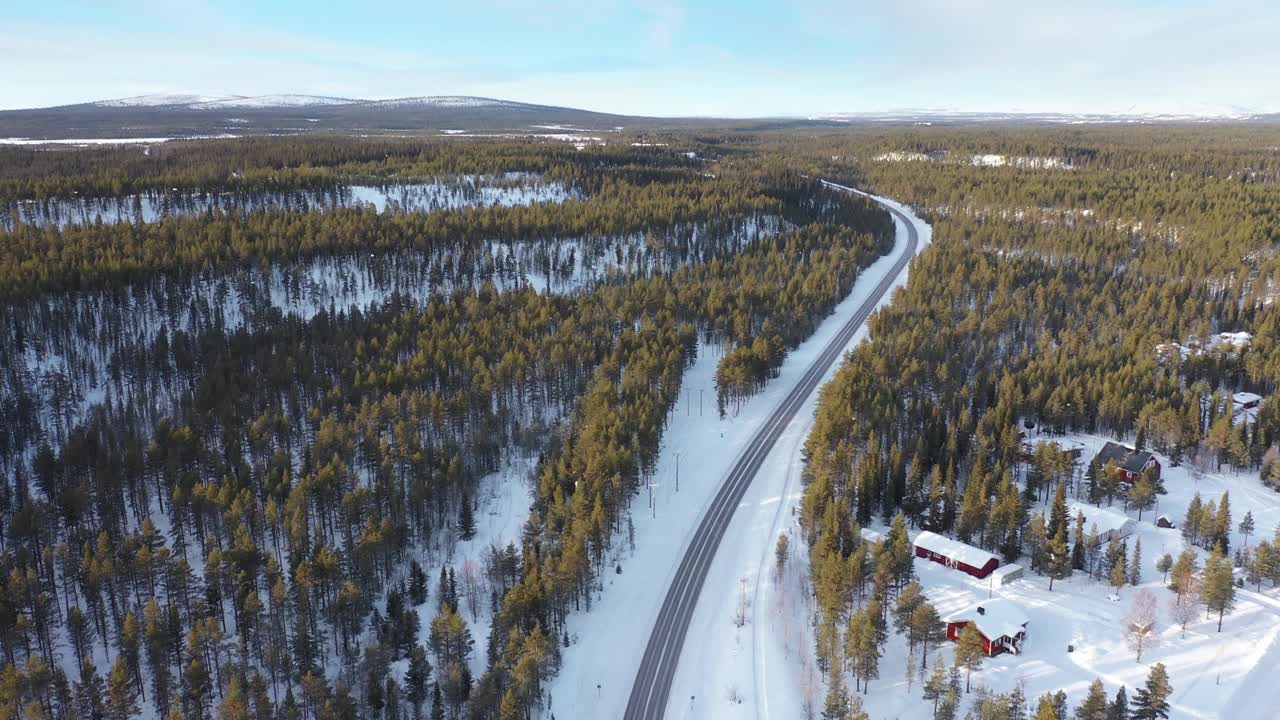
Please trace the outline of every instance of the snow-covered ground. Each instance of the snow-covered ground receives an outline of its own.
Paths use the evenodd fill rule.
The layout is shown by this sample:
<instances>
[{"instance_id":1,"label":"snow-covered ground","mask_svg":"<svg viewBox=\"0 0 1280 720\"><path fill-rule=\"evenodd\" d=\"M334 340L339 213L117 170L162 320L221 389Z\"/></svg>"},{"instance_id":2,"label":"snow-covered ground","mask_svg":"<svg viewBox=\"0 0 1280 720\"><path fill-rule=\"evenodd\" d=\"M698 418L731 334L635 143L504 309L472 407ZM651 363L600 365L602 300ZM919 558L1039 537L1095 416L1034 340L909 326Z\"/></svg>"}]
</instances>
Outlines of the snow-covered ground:
<instances>
[{"instance_id":1,"label":"snow-covered ground","mask_svg":"<svg viewBox=\"0 0 1280 720\"><path fill-rule=\"evenodd\" d=\"M492 609L488 589L484 586L485 560L493 548L500 550L512 543L519 547L522 528L528 517L533 494L532 479L537 463L536 457L517 456L506 460L500 470L480 480L476 499L476 536L468 541L453 541L453 537L437 536L435 545L420 553L418 559L427 574L429 595L426 602L416 608L420 624L420 639L426 640L439 603L438 581L441 567L453 569L460 585L460 610L475 643L469 661L469 668L474 678L479 678L487 667L488 628L492 620ZM477 594L478 600L473 606L467 596L464 577L466 572L476 572L481 579L483 589ZM408 666L408 659L403 659L393 664L392 673L401 679Z\"/></svg>"},{"instance_id":2,"label":"snow-covered ground","mask_svg":"<svg viewBox=\"0 0 1280 720\"><path fill-rule=\"evenodd\" d=\"M9 207L0 207L0 228L13 227L15 217L30 225L58 225L133 222L153 222L164 217L198 215L213 210L218 212L317 209L368 206L381 213L391 209L403 212L427 212L475 207L509 207L545 203L559 203L583 197L577 189L528 173L509 173L499 176L467 175L424 182L383 184L354 184L319 190L299 190L271 193L153 193L112 198L83 198L17 202Z\"/></svg>"},{"instance_id":3,"label":"snow-covered ground","mask_svg":"<svg viewBox=\"0 0 1280 720\"><path fill-rule=\"evenodd\" d=\"M778 378L743 406L738 414L721 420L715 412L714 373L719 357L714 348L703 347L684 379L685 397L669 422L655 474L654 507L650 508L648 492L633 499L634 551L624 537L614 551L622 561L622 573L607 575L591 611L571 616L568 625L574 644L564 652L564 666L549 688L552 702L548 712L563 718L621 718L652 627L669 585L696 525L737 455L834 334L886 274L905 247L905 231L900 227L894 251L864 271L850 294L810 339L789 355ZM700 717L724 717L719 699L727 682L737 682L747 689L754 684L750 650L744 650L756 620L740 631L731 622L732 609L740 596L740 576L754 578L772 551L773 528L791 523L785 511L798 496L799 449L811 420L816 401L816 392L780 439L728 529L703 591L672 691L671 718L688 709L690 694L699 696ZM928 243L928 227L921 222L921 244ZM789 679L778 669L778 686L786 685ZM679 465L679 491L674 482Z\"/></svg>"},{"instance_id":4,"label":"snow-covered ground","mask_svg":"<svg viewBox=\"0 0 1280 720\"><path fill-rule=\"evenodd\" d=\"M216 135L201 135L177 137L118 138L74 138L40 139L12 137L6 138L0 138L0 145L43 145L50 144L83 146L98 145L120 145L164 143L170 141L208 139L226 139L239 137L231 134L218 134Z\"/></svg>"},{"instance_id":5,"label":"snow-covered ground","mask_svg":"<svg viewBox=\"0 0 1280 720\"><path fill-rule=\"evenodd\" d=\"M1274 718L1280 691L1272 676L1280 661L1280 592L1265 585L1260 594L1250 586L1237 590L1237 607L1226 616L1219 634L1216 617L1200 613L1184 635L1169 615L1173 596L1155 565L1163 553L1176 557L1184 546L1180 530L1156 528L1154 520L1164 514L1180 525L1191 498L1198 492L1205 501L1230 493L1233 520L1232 548L1241 547L1245 540L1237 526L1247 510L1252 512L1257 528L1249 543L1271 535L1280 520L1280 495L1261 486L1255 473L1218 472L1186 465L1174 467L1162 456L1167 494L1144 516L1127 543L1130 553L1136 538L1142 542L1142 585L1158 597L1157 640L1137 663L1121 628L1139 588L1124 586L1118 602L1108 599L1114 589L1079 572L1048 590L1048 578L1030 573L1001 588L926 560L915 561L917 578L943 617L990 596L1006 598L1020 605L1031 619L1022 655L998 655L973 674L973 683L1006 693L1021 682L1028 697L1062 689L1078 705L1093 678L1101 678L1112 695L1123 684L1131 695L1144 682L1151 663L1164 662L1171 676L1173 718ZM726 589L721 605L694 620L702 635L692 635L681 663L691 659L696 671L679 674L688 680L675 688L668 717L787 718L798 715L807 685L819 708L826 689L813 667L807 557L792 514L798 497L788 487L780 522L757 524L753 537L742 536L756 546L755 568L749 558L725 559L720 584L732 583L734 575L746 577L753 588L749 627L739 631L730 620L736 601ZM931 706L922 699L918 659L910 688L906 676L908 652L904 638L892 633L880 661L880 676L863 700L871 717L922 720L931 716ZM791 534L792 561L780 591L770 572L772 542L783 529ZM1109 438L1088 435L1030 437L1082 448L1082 463L1097 453ZM790 445L791 465L780 459L778 466L791 483L799 470L802 435ZM742 705L731 705L727 698L733 687L742 695ZM945 642L940 652L949 664L953 646ZM700 695L691 713L689 695ZM784 440L774 453L789 451ZM762 503L757 515L767 516Z\"/></svg>"}]
</instances>

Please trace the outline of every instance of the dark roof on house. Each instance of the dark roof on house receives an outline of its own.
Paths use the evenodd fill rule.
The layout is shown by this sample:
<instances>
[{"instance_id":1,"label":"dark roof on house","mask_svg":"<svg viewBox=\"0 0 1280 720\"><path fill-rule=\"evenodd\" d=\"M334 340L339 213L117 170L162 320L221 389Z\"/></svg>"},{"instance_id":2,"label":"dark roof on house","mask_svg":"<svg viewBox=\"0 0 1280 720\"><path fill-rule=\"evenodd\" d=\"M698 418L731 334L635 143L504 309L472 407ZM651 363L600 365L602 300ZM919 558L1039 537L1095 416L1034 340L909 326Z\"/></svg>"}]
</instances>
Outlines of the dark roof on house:
<instances>
[{"instance_id":1,"label":"dark roof on house","mask_svg":"<svg viewBox=\"0 0 1280 720\"><path fill-rule=\"evenodd\" d=\"M1140 473L1152 456L1151 452L1137 450L1112 442L1107 442L1097 456L1098 462L1104 465L1108 462L1113 462L1122 469L1132 473Z\"/></svg>"}]
</instances>

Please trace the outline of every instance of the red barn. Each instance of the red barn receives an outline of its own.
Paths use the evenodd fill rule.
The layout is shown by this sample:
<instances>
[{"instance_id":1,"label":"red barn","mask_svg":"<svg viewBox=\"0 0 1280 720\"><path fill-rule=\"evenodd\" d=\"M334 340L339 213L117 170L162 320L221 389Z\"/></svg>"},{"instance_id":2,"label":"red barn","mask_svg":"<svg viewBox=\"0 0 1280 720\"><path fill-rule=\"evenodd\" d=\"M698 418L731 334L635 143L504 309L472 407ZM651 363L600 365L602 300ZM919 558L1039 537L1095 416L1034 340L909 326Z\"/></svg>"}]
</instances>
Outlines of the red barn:
<instances>
[{"instance_id":1,"label":"red barn","mask_svg":"<svg viewBox=\"0 0 1280 720\"><path fill-rule=\"evenodd\" d=\"M1026 629L1029 619L1021 607L1001 597L987 600L948 616L944 620L947 624L947 638L958 643L961 633L970 625L982 635L984 649L988 656L1008 652L1019 654L1026 636Z\"/></svg>"},{"instance_id":2,"label":"red barn","mask_svg":"<svg viewBox=\"0 0 1280 720\"><path fill-rule=\"evenodd\" d=\"M928 559L951 568L958 569L978 578L985 578L1001 564L998 557L986 551L929 531L921 531L914 541L916 557Z\"/></svg>"},{"instance_id":3,"label":"red barn","mask_svg":"<svg viewBox=\"0 0 1280 720\"><path fill-rule=\"evenodd\" d=\"M1122 480L1130 483L1134 482L1139 474L1148 469L1154 469L1156 478L1160 475L1161 465L1152 453L1138 450L1112 442L1107 442L1095 458L1099 464L1105 466L1108 462L1112 462L1117 466Z\"/></svg>"}]
</instances>

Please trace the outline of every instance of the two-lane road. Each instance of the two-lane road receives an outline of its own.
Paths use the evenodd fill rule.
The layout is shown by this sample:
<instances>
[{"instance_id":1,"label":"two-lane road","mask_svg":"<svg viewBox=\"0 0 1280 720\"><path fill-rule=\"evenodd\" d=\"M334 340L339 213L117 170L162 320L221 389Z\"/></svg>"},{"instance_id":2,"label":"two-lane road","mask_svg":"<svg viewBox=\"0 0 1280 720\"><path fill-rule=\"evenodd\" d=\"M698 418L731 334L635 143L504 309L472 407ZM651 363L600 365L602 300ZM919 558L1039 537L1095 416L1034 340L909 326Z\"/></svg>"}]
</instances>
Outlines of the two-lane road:
<instances>
[{"instance_id":1,"label":"two-lane road","mask_svg":"<svg viewBox=\"0 0 1280 720\"><path fill-rule=\"evenodd\" d=\"M893 285L916 251L919 239L917 230L910 220L896 208L881 203L906 229L909 237L901 255L881 281L823 350L750 441L727 474L689 544L654 625L631 692L625 715L625 720L657 720L663 717L688 628L709 568L734 512L771 449L854 335ZM850 188L823 181L827 186L853 192Z\"/></svg>"}]
</instances>

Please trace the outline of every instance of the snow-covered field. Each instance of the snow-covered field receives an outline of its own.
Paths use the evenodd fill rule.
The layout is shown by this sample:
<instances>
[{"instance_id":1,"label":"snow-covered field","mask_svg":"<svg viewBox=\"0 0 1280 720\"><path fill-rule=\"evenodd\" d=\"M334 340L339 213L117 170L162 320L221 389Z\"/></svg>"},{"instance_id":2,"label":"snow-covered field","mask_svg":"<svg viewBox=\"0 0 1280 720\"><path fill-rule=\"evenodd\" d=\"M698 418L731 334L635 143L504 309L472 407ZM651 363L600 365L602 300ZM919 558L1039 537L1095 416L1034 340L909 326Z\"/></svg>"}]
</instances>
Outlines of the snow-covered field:
<instances>
[{"instance_id":1,"label":"snow-covered field","mask_svg":"<svg viewBox=\"0 0 1280 720\"><path fill-rule=\"evenodd\" d=\"M574 644L564 652L564 668L549 687L552 702L547 714L563 718L621 718L655 618L691 535L733 460L833 335L884 276L906 245L905 233L900 227L894 251L863 271L851 293L810 339L789 355L778 378L743 406L737 415L719 419L715 413L714 372L719 358L715 350L704 347L683 380L687 394L668 425L655 475L655 507L651 508L647 492L634 499L632 510L636 539L634 551L623 538L614 551L624 560L621 574L608 575L591 611L571 616L568 625ZM754 685L751 645L753 627L766 621L754 619L742 630L731 623L732 610L741 593L740 577L747 574L753 583L772 550L773 528L791 523L786 510L798 497L799 448L811 422L816 392L780 439L728 529L703 591L672 691L671 717L682 717L693 694L699 717L724 717L727 705L720 701L726 682L737 682L745 689ZM791 684L777 660L777 687ZM928 242L928 227L920 222L922 244ZM677 463L679 467L679 491L674 487ZM750 584L747 593L756 594L756 585ZM763 672L774 672L772 663Z\"/></svg>"},{"instance_id":2,"label":"snow-covered field","mask_svg":"<svg viewBox=\"0 0 1280 720\"><path fill-rule=\"evenodd\" d=\"M1177 556L1185 546L1179 530L1156 528L1155 518L1165 514L1179 526L1190 500L1197 491L1205 501L1230 493L1233 518L1232 548L1244 545L1237 526L1247 510L1252 512L1257 528L1249 543L1270 536L1280 521L1280 495L1261 486L1254 473L1217 472L1188 466L1174 467L1161 456L1167 495L1160 497L1156 509L1146 512L1126 544L1131 552L1135 538L1142 542L1142 585L1121 589L1118 602L1109 599L1113 588L1080 572L1048 589L1048 579L1030 572L1002 588L919 558L914 565L920 583L942 617L991 596L1009 599L1021 606L1030 618L1023 654L991 657L973 676L973 683L1006 693L1021 682L1028 698L1061 689L1078 705L1093 678L1101 678L1111 695L1123 684L1131 695L1144 682L1151 663L1162 662L1168 668L1173 688L1171 718L1274 718L1280 691L1272 676L1280 663L1280 592L1265 585L1261 593L1238 587L1236 608L1226 616L1219 634L1216 616L1199 615L1184 635L1169 615L1172 597L1155 565L1162 554ZM736 682L746 697L741 708L729 708L725 687L706 687L716 710L681 714L671 707L669 717L795 717L801 704L807 666L813 647L807 584L807 559L790 515L795 496L786 511L793 539L792 565L782 592L773 587L766 532L757 533L766 553L757 574L765 579L763 593L757 592L752 618L764 617L765 627L754 628L755 652L755 685L746 684L747 672L727 673L721 669L749 651L731 647L718 663L710 662L715 653L701 655L723 686ZM906 680L908 652L904 638L892 633L880 661L880 676L863 700L872 718L925 719L932 707L921 698L920 676ZM1140 587L1150 589L1159 600L1157 639L1138 664L1124 637L1122 624ZM1029 437L1081 448L1083 462L1094 456L1109 438L1086 435ZM718 616L706 615L709 640L734 631L724 606ZM953 645L944 642L941 653L950 662ZM813 694L819 707L825 691L820 683ZM762 665L772 671L759 681ZM753 686L763 702L749 696Z\"/></svg>"}]
</instances>

